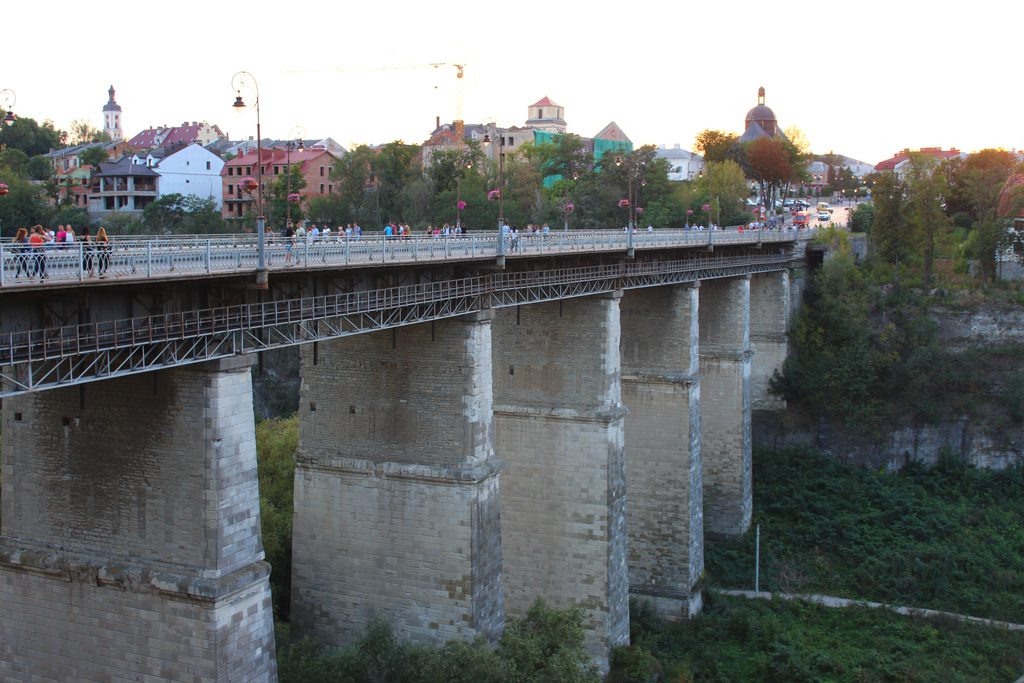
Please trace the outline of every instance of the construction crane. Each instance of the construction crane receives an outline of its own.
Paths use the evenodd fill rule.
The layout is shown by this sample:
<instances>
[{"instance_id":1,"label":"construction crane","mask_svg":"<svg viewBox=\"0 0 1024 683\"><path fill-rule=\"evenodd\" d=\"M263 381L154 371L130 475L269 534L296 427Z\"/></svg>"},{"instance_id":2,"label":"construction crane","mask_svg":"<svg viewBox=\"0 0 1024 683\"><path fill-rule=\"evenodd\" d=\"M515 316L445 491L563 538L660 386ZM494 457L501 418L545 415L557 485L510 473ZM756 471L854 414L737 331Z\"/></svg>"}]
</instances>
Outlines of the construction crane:
<instances>
[{"instance_id":1,"label":"construction crane","mask_svg":"<svg viewBox=\"0 0 1024 683\"><path fill-rule=\"evenodd\" d=\"M431 69L438 70L442 67L454 67L456 74L456 99L454 123L456 128L461 131L464 125L463 115L464 97L464 82L465 64L447 63L429 63L425 64L391 65L372 67L335 67L331 69L305 69L287 70L286 73L363 72L396 71ZM432 88L436 91L438 87L436 82ZM438 124L441 116L437 116Z\"/></svg>"}]
</instances>

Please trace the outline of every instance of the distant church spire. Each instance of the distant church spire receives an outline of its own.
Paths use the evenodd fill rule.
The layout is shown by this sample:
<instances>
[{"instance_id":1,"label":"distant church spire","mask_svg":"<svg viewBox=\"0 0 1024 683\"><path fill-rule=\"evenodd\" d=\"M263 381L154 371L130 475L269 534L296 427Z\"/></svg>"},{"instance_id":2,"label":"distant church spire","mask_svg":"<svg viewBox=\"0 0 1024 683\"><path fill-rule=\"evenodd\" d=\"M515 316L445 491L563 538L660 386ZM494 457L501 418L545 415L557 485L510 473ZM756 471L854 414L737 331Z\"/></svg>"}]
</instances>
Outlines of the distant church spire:
<instances>
[{"instance_id":1,"label":"distant church spire","mask_svg":"<svg viewBox=\"0 0 1024 683\"><path fill-rule=\"evenodd\" d=\"M115 99L115 90L112 84L108 91L109 101L103 106L104 130L110 137L113 142L119 142L123 140L123 132L121 122L121 107L117 103Z\"/></svg>"},{"instance_id":2,"label":"distant church spire","mask_svg":"<svg viewBox=\"0 0 1024 683\"><path fill-rule=\"evenodd\" d=\"M765 105L765 89L762 85L758 91L758 98L757 105Z\"/></svg>"}]
</instances>

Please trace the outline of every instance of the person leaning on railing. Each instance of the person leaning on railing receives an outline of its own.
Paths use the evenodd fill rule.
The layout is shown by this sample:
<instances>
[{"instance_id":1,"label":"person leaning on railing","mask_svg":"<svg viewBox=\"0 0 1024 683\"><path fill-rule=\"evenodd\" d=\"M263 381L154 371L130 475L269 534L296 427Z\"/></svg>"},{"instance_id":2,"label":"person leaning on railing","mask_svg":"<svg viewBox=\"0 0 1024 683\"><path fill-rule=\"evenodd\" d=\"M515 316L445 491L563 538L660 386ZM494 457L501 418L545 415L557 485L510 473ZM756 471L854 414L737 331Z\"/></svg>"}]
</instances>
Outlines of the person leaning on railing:
<instances>
[{"instance_id":1,"label":"person leaning on railing","mask_svg":"<svg viewBox=\"0 0 1024 683\"><path fill-rule=\"evenodd\" d=\"M100 278L106 277L105 273L109 269L112 248L104 226L99 226L94 242L97 253L97 258L98 274Z\"/></svg>"},{"instance_id":2,"label":"person leaning on railing","mask_svg":"<svg viewBox=\"0 0 1024 683\"><path fill-rule=\"evenodd\" d=\"M28 232L26 228L22 227L18 230L13 242L15 246L14 260L16 267L16 272L15 279L20 278L23 271L27 277L31 277L28 265Z\"/></svg>"}]
</instances>

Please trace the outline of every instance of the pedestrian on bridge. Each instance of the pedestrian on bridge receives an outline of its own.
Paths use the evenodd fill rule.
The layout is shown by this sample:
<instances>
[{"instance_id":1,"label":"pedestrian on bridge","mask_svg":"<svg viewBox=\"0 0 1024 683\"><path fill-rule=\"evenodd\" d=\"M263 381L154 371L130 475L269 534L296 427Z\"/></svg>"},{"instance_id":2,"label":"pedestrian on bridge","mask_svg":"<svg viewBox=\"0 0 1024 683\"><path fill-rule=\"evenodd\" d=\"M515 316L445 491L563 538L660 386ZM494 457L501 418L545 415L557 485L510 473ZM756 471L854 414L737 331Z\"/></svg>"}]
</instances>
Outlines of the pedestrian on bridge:
<instances>
[{"instance_id":1,"label":"pedestrian on bridge","mask_svg":"<svg viewBox=\"0 0 1024 683\"><path fill-rule=\"evenodd\" d=\"M109 267L110 263L112 246L104 227L99 226L95 240L98 256L98 273L100 278L106 278L105 274Z\"/></svg>"}]
</instances>

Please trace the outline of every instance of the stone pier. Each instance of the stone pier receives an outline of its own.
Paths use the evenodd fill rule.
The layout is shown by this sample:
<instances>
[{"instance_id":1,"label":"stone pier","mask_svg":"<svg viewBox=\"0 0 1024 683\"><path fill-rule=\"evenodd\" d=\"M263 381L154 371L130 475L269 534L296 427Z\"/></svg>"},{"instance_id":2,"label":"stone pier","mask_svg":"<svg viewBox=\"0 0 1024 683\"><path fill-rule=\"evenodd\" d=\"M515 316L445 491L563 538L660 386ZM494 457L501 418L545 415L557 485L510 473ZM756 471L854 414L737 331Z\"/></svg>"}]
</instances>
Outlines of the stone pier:
<instances>
[{"instance_id":1,"label":"stone pier","mask_svg":"<svg viewBox=\"0 0 1024 683\"><path fill-rule=\"evenodd\" d=\"M301 348L300 439L296 460L291 620L296 629L333 645L356 640L376 617L390 622L399 638L422 642L498 637L504 625L498 462L494 457L491 376L491 315L487 313L367 334Z\"/></svg>"},{"instance_id":2,"label":"stone pier","mask_svg":"<svg viewBox=\"0 0 1024 683\"><path fill-rule=\"evenodd\" d=\"M496 314L494 340L495 448L508 466L502 477L503 558L507 608L511 614L522 615L537 597L556 607L578 606L584 610L588 649L597 661L606 665L612 647L628 642L628 587L625 517L625 484L619 344L620 329L619 310L619 292L500 310Z\"/></svg>"},{"instance_id":3,"label":"stone pier","mask_svg":"<svg viewBox=\"0 0 1024 683\"><path fill-rule=\"evenodd\" d=\"M621 302L622 341L621 345L623 402L629 410L625 419L625 463L629 501L627 516L630 594L650 602L659 615L672 620L687 618L700 610L702 599L698 581L704 568L701 442L701 381L699 372L698 337L699 283L628 291Z\"/></svg>"},{"instance_id":4,"label":"stone pier","mask_svg":"<svg viewBox=\"0 0 1024 683\"><path fill-rule=\"evenodd\" d=\"M3 401L2 530L0 545L0 679L44 681L174 680L179 681L275 681L276 676L269 566L263 562L249 358L214 362L30 394Z\"/></svg>"},{"instance_id":5,"label":"stone pier","mask_svg":"<svg viewBox=\"0 0 1024 683\"><path fill-rule=\"evenodd\" d=\"M752 353L750 349L750 276L707 280L701 283L699 305L701 389L701 455L703 463L704 527L707 534L740 535L749 528L752 514L751 396L750 387Z\"/></svg>"},{"instance_id":6,"label":"stone pier","mask_svg":"<svg viewBox=\"0 0 1024 683\"><path fill-rule=\"evenodd\" d=\"M790 317L790 273L785 271L756 274L752 276L750 291L750 345L753 355L751 366L751 397L752 409L778 410L785 407L784 399L769 393L769 383L775 371L781 369L788 352L788 328Z\"/></svg>"}]
</instances>

